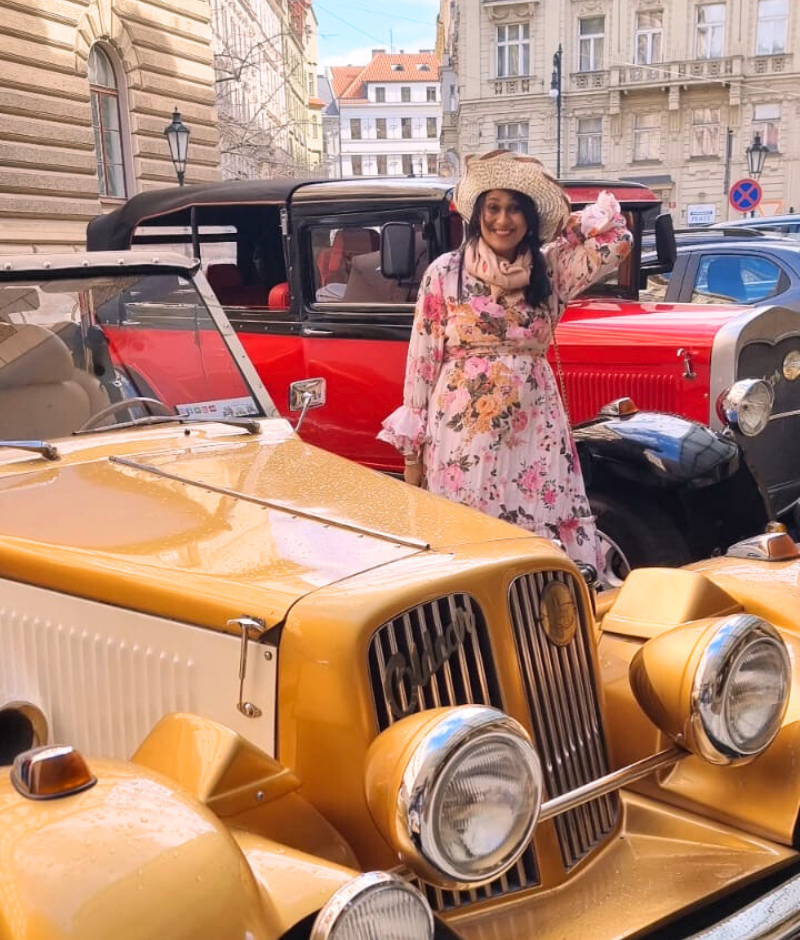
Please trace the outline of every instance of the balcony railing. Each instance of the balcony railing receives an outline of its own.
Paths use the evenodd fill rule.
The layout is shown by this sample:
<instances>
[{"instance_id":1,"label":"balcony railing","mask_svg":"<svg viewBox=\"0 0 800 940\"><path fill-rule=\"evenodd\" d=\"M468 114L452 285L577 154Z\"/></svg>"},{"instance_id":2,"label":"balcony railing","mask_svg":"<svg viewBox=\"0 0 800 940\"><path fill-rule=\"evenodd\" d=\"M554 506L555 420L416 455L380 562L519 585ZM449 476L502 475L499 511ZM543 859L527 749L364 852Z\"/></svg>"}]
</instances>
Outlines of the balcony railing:
<instances>
[{"instance_id":1,"label":"balcony railing","mask_svg":"<svg viewBox=\"0 0 800 940\"><path fill-rule=\"evenodd\" d=\"M615 74L612 83L622 86L635 85L666 85L691 81L733 78L742 75L742 56L732 56L722 58L685 60L618 67L612 70Z\"/></svg>"},{"instance_id":2,"label":"balcony railing","mask_svg":"<svg viewBox=\"0 0 800 940\"><path fill-rule=\"evenodd\" d=\"M582 91L588 91L607 88L609 84L609 79L610 73L606 70L593 70L595 71L578 72L570 74L571 90Z\"/></svg>"},{"instance_id":3,"label":"balcony railing","mask_svg":"<svg viewBox=\"0 0 800 940\"><path fill-rule=\"evenodd\" d=\"M528 94L533 90L537 90L536 82L529 76L518 76L514 77L506 77L493 79L490 83L494 95L501 96L523 94Z\"/></svg>"}]
</instances>

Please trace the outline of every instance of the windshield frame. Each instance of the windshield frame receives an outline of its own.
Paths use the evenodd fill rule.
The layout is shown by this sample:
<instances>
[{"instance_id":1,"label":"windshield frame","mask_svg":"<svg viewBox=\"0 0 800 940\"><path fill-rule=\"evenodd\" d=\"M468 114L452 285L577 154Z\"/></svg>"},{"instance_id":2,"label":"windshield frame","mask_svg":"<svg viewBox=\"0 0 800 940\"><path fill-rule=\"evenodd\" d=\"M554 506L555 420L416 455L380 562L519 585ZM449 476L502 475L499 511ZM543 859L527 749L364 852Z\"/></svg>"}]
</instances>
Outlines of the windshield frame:
<instances>
[{"instance_id":1,"label":"windshield frame","mask_svg":"<svg viewBox=\"0 0 800 940\"><path fill-rule=\"evenodd\" d=\"M175 275L189 281L206 308L209 316L226 346L264 418L280 417L276 406L246 353L234 329L209 284L200 270L200 262L174 253L160 253L151 257L145 251L133 251L102 252L42 255L6 256L0 265L0 285L20 283L50 283L68 280L87 281L87 290L94 278L113 278Z\"/></svg>"}]
</instances>

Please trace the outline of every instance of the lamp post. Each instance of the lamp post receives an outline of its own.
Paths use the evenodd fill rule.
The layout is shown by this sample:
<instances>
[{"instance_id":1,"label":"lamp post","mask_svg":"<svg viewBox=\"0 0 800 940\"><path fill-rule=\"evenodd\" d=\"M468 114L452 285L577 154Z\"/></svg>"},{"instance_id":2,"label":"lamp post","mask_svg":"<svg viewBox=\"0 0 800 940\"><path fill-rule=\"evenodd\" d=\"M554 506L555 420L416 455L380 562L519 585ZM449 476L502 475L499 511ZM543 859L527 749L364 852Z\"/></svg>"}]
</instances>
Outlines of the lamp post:
<instances>
[{"instance_id":1,"label":"lamp post","mask_svg":"<svg viewBox=\"0 0 800 940\"><path fill-rule=\"evenodd\" d=\"M183 187L187 160L190 131L182 122L180 113L176 107L173 113L171 123L165 128L164 133L168 143L171 158L177 177L179 185Z\"/></svg>"},{"instance_id":2,"label":"lamp post","mask_svg":"<svg viewBox=\"0 0 800 940\"><path fill-rule=\"evenodd\" d=\"M746 154L749 176L753 179L758 180L763 170L766 158L769 152L768 146L763 144L760 133L755 132L752 143L746 148Z\"/></svg>"},{"instance_id":3,"label":"lamp post","mask_svg":"<svg viewBox=\"0 0 800 940\"><path fill-rule=\"evenodd\" d=\"M762 141L760 133L756 132L751 143L745 150L749 174L751 178L757 181L761 175L769 149ZM755 208L749 212L750 217L755 217Z\"/></svg>"},{"instance_id":4,"label":"lamp post","mask_svg":"<svg viewBox=\"0 0 800 940\"><path fill-rule=\"evenodd\" d=\"M558 49L553 56L553 68L551 78L551 84L549 93L552 99L554 99L556 107L556 177L560 179L561 173L561 121L562 99L562 63L563 51L560 43Z\"/></svg>"}]
</instances>

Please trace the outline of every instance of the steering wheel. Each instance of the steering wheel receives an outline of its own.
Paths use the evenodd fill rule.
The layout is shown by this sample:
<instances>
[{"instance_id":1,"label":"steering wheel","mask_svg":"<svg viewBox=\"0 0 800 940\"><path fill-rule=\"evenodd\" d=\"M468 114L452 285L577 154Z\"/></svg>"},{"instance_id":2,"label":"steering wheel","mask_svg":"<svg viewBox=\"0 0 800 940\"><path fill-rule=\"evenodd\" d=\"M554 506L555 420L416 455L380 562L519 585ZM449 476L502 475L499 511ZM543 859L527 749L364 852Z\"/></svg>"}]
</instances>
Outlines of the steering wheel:
<instances>
[{"instance_id":1,"label":"steering wheel","mask_svg":"<svg viewBox=\"0 0 800 940\"><path fill-rule=\"evenodd\" d=\"M91 417L78 428L76 434L96 428L108 417L135 404L140 404L154 407L161 415L175 415L174 409L157 399L142 396L138 396L114 402L102 409Z\"/></svg>"}]
</instances>

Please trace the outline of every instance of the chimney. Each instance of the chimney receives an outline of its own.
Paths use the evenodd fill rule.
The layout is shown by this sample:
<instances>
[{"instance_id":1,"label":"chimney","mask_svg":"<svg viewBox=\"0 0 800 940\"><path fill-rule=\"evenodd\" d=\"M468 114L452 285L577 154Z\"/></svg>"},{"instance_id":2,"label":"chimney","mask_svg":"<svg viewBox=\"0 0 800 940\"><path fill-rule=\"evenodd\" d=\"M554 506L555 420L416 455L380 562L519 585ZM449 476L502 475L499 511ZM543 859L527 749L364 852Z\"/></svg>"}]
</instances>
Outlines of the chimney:
<instances>
[{"instance_id":1,"label":"chimney","mask_svg":"<svg viewBox=\"0 0 800 940\"><path fill-rule=\"evenodd\" d=\"M373 58L377 56L378 55L385 54L386 50L383 48L379 48L381 49L372 49L371 52Z\"/></svg>"}]
</instances>

